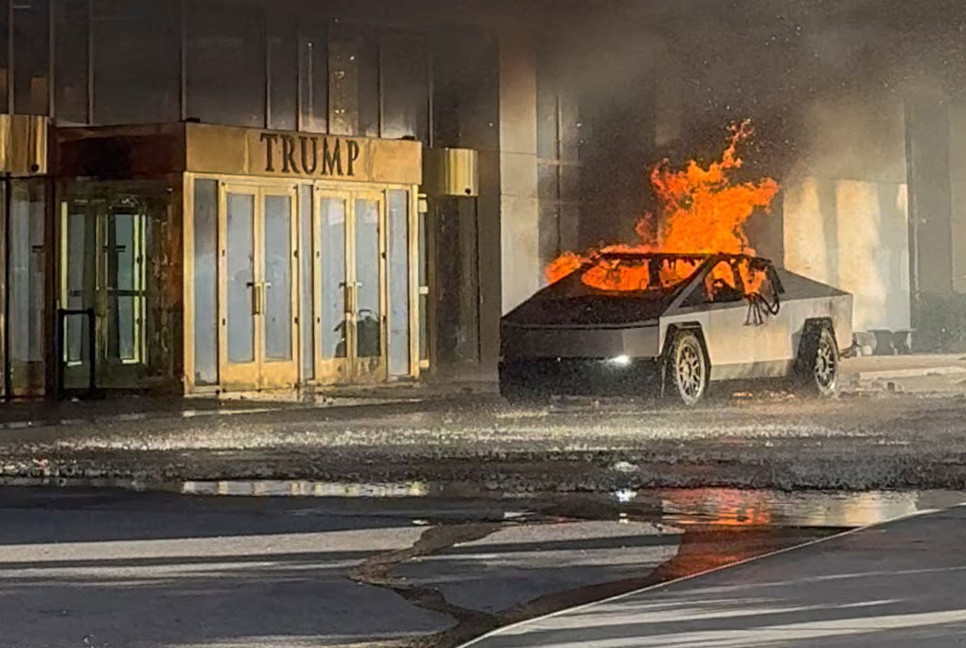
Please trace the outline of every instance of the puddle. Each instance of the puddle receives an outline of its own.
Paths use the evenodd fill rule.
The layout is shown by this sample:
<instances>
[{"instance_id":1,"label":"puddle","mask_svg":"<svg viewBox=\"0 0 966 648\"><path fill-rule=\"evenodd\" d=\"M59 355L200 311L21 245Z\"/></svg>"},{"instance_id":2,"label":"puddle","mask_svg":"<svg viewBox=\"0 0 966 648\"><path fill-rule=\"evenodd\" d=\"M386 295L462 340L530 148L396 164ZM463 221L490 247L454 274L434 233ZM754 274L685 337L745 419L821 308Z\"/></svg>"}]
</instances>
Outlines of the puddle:
<instances>
[{"instance_id":1,"label":"puddle","mask_svg":"<svg viewBox=\"0 0 966 648\"><path fill-rule=\"evenodd\" d=\"M765 491L728 489L696 489L661 492L660 497L662 519L681 525L706 524L711 523L724 526L781 526L855 528L925 511L946 508L966 502L966 493L943 491L875 491L855 493L806 491L802 492Z\"/></svg>"},{"instance_id":2,"label":"puddle","mask_svg":"<svg viewBox=\"0 0 966 648\"><path fill-rule=\"evenodd\" d=\"M966 503L966 493L953 491L881 491L853 492L748 490L720 488L643 490L623 490L608 494L555 494L551 493L507 494L494 493L470 484L442 486L427 482L356 483L301 480L239 480L150 483L136 480L107 478L0 478L0 486L47 487L165 492L188 496L281 497L385 500L432 500L505 502L553 517L605 520L609 519L658 521L676 526L856 528L925 511L942 509Z\"/></svg>"},{"instance_id":3,"label":"puddle","mask_svg":"<svg viewBox=\"0 0 966 648\"><path fill-rule=\"evenodd\" d=\"M680 526L705 525L744 527L805 527L850 528L865 526L927 510L946 508L966 502L966 493L944 491L794 492L713 488L630 491L622 490L609 495L550 494L532 493L525 496L475 493L468 485L461 493L424 482L374 483L319 482L299 480L250 480L252 481L186 482L167 488L186 495L213 496L352 498L448 498L471 497L479 499L512 501L538 509L579 510L581 518L657 520Z\"/></svg>"},{"instance_id":4,"label":"puddle","mask_svg":"<svg viewBox=\"0 0 966 648\"><path fill-rule=\"evenodd\" d=\"M421 482L397 483L365 483L321 482L301 480L241 480L237 481L186 481L176 487L181 494L190 495L215 496L213 495L268 497L294 496L300 497L378 498L426 497L432 494L432 489L426 484Z\"/></svg>"}]
</instances>

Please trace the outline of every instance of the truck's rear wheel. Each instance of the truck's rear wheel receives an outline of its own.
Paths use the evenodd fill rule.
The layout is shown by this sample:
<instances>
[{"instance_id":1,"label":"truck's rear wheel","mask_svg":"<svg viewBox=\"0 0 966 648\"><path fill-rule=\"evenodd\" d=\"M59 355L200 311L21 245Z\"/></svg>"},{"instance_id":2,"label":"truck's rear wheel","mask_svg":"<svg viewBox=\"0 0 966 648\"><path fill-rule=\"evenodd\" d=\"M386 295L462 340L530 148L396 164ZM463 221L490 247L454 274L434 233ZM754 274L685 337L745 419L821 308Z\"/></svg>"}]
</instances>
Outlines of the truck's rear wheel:
<instances>
[{"instance_id":1,"label":"truck's rear wheel","mask_svg":"<svg viewBox=\"0 0 966 648\"><path fill-rule=\"evenodd\" d=\"M799 360L799 377L803 390L807 393L822 397L831 397L837 393L838 387L839 353L834 333L828 324L814 325L807 329L803 337Z\"/></svg>"},{"instance_id":2,"label":"truck's rear wheel","mask_svg":"<svg viewBox=\"0 0 966 648\"><path fill-rule=\"evenodd\" d=\"M670 348L670 356L667 363L669 371L668 381L670 387L677 399L687 406L694 406L704 398L708 390L709 368L703 345L698 335L691 331L686 330L677 332Z\"/></svg>"}]
</instances>

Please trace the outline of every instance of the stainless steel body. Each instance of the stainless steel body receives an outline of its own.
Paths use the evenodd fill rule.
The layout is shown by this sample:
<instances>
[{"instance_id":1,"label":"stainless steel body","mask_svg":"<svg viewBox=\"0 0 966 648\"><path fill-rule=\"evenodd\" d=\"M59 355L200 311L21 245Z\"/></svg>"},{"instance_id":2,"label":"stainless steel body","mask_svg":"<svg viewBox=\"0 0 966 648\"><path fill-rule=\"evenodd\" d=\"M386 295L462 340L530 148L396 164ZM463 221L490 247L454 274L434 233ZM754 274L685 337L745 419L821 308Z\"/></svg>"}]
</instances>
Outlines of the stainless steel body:
<instances>
[{"instance_id":1,"label":"stainless steel body","mask_svg":"<svg viewBox=\"0 0 966 648\"><path fill-rule=\"evenodd\" d=\"M601 392L608 392L608 376L622 377L619 371L660 373L673 336L681 329L691 329L701 337L710 367L710 381L788 377L794 373L804 337L812 326L828 326L841 350L852 345L852 296L835 288L775 267L765 260L735 255L711 255L701 258L693 274L673 287L646 294L642 291L626 293L571 289L553 284L503 318L501 325L502 342L501 381L546 381L552 391L568 393L567 386L554 385L555 366L572 378L585 369L609 368L599 379ZM708 297L710 281L723 266L749 262L765 269L770 296L741 290L717 302Z\"/></svg>"}]
</instances>

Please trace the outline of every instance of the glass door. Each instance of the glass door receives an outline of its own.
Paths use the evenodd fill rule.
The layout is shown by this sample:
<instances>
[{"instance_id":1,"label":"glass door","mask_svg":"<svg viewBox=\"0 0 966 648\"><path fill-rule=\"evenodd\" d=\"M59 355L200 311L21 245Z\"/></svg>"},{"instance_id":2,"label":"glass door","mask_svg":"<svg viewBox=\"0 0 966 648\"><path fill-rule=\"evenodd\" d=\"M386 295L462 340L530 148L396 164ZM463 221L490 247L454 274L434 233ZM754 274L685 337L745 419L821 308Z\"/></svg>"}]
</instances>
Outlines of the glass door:
<instances>
[{"instance_id":1,"label":"glass door","mask_svg":"<svg viewBox=\"0 0 966 648\"><path fill-rule=\"evenodd\" d=\"M353 317L351 310L348 267L348 227L351 197L348 193L327 192L319 193L317 215L318 223L314 229L318 237L314 247L317 257L315 268L317 275L314 285L319 287L319 297L316 301L316 319L319 323L320 330L315 336L318 341L317 375L322 383L348 383L351 375L349 356L349 331Z\"/></svg>"},{"instance_id":2,"label":"glass door","mask_svg":"<svg viewBox=\"0 0 966 648\"><path fill-rule=\"evenodd\" d=\"M297 222L295 216L295 190L284 192L262 191L259 240L258 267L262 285L259 296L261 303L257 306L260 313L259 327L261 362L261 387L266 389L294 387L298 379L298 357L296 353L298 334L297 325L298 285L296 281L296 258Z\"/></svg>"},{"instance_id":3,"label":"glass door","mask_svg":"<svg viewBox=\"0 0 966 648\"><path fill-rule=\"evenodd\" d=\"M320 327L318 353L319 381L327 383L365 383L386 380L386 363L385 214L381 193L342 192L318 189L318 223L315 229L319 238L316 242L317 257L315 286L320 286L315 315Z\"/></svg>"},{"instance_id":4,"label":"glass door","mask_svg":"<svg viewBox=\"0 0 966 648\"><path fill-rule=\"evenodd\" d=\"M144 373L147 341L146 328L147 295L146 255L150 224L148 210L139 201L120 199L114 201L93 198L65 201L62 214L61 297L62 307L75 313L64 320L65 388L82 388L88 386L90 369L89 342L91 334L88 320L79 311L93 309L95 317L95 337L97 384L106 387L134 387Z\"/></svg>"},{"instance_id":5,"label":"glass door","mask_svg":"<svg viewBox=\"0 0 966 648\"><path fill-rule=\"evenodd\" d=\"M4 319L6 341L10 344L6 350L9 375L4 376L13 396L42 395L45 385L45 327L46 315L45 304L46 206L44 181L30 180L14 180L5 184L5 190L10 192L9 209L4 235L10 240L4 241L9 255L5 260L5 285L8 310Z\"/></svg>"},{"instance_id":6,"label":"glass door","mask_svg":"<svg viewBox=\"0 0 966 648\"><path fill-rule=\"evenodd\" d=\"M352 252L353 274L349 287L351 324L350 330L350 347L352 351L352 377L354 382L373 382L385 379L386 369L385 352L386 346L384 326L386 321L385 312L384 213L381 194L355 195L353 207L353 248Z\"/></svg>"},{"instance_id":7,"label":"glass door","mask_svg":"<svg viewBox=\"0 0 966 648\"><path fill-rule=\"evenodd\" d=\"M102 238L100 270L101 274L98 309L102 322L99 332L100 342L99 346L105 350L106 369L110 372L123 374L129 366L142 364L144 360L146 339L144 330L146 290L144 252L148 219L143 210L134 210L122 207L110 211L101 217Z\"/></svg>"},{"instance_id":8,"label":"glass door","mask_svg":"<svg viewBox=\"0 0 966 648\"><path fill-rule=\"evenodd\" d=\"M255 390L294 387L297 381L296 324L295 240L296 236L294 213L295 199L294 190L282 191L227 184L222 194L220 238L221 256L221 354L221 384L227 389Z\"/></svg>"}]
</instances>

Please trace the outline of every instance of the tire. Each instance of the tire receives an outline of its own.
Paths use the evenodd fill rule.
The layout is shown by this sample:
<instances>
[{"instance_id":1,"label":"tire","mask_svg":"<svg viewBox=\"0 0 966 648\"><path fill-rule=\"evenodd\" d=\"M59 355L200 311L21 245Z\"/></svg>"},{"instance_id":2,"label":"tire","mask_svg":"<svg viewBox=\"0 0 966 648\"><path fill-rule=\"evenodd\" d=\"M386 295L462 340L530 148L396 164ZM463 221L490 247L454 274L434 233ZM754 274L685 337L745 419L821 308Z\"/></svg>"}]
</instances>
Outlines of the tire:
<instances>
[{"instance_id":1,"label":"tire","mask_svg":"<svg viewBox=\"0 0 966 648\"><path fill-rule=\"evenodd\" d=\"M833 332L829 324L822 324L809 327L803 336L798 365L799 378L802 391L807 394L824 398L829 398L835 396L838 390L839 355L838 346Z\"/></svg>"},{"instance_id":2,"label":"tire","mask_svg":"<svg viewBox=\"0 0 966 648\"><path fill-rule=\"evenodd\" d=\"M686 330L677 332L669 349L667 384L675 399L688 407L696 406L707 394L710 372L710 366L701 340L697 334L691 331Z\"/></svg>"}]
</instances>

